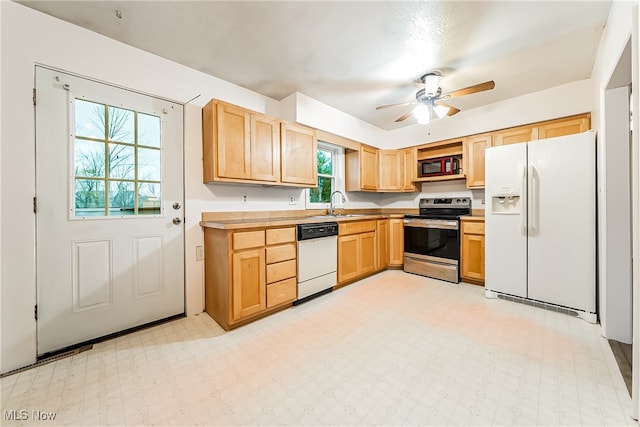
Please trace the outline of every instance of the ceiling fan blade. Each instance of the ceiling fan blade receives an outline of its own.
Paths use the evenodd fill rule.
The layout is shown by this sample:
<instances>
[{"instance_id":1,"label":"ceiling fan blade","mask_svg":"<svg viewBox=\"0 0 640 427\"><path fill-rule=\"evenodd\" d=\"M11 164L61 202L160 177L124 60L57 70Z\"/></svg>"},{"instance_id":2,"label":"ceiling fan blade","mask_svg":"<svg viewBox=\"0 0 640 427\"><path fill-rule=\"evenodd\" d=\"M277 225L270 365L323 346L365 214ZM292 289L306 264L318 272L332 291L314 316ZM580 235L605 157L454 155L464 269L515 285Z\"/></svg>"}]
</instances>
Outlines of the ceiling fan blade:
<instances>
[{"instance_id":1,"label":"ceiling fan blade","mask_svg":"<svg viewBox=\"0 0 640 427\"><path fill-rule=\"evenodd\" d=\"M401 122L408 118L413 112L413 110L411 110L401 116L394 121L396 122Z\"/></svg>"},{"instance_id":2,"label":"ceiling fan blade","mask_svg":"<svg viewBox=\"0 0 640 427\"><path fill-rule=\"evenodd\" d=\"M394 107L398 106L411 105L416 103L416 101L410 101L406 102L386 105L376 107L376 110L379 110Z\"/></svg>"},{"instance_id":3,"label":"ceiling fan blade","mask_svg":"<svg viewBox=\"0 0 640 427\"><path fill-rule=\"evenodd\" d=\"M444 99L448 99L462 96L493 89L495 86L495 81L488 81L486 82L467 87L443 94L440 98Z\"/></svg>"},{"instance_id":4,"label":"ceiling fan blade","mask_svg":"<svg viewBox=\"0 0 640 427\"><path fill-rule=\"evenodd\" d=\"M443 106L449 108L449 110L447 114L447 116L451 116L456 114L461 111L457 108L451 105L445 103L439 100L436 100L435 103Z\"/></svg>"}]
</instances>

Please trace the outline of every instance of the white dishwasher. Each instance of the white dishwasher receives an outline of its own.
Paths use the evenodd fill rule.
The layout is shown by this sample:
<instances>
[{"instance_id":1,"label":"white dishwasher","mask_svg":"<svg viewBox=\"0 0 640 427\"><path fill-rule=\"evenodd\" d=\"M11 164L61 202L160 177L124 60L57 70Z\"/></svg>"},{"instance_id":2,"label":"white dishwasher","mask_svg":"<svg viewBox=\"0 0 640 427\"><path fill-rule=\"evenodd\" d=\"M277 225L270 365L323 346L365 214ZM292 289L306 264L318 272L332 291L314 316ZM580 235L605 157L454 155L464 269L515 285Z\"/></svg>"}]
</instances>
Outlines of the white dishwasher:
<instances>
[{"instance_id":1,"label":"white dishwasher","mask_svg":"<svg viewBox=\"0 0 640 427\"><path fill-rule=\"evenodd\" d=\"M331 291L337 280L337 244L338 226L337 222L322 222L324 223L302 224L297 226L298 269L297 274L298 281L297 286L297 299L293 304L298 304Z\"/></svg>"}]
</instances>

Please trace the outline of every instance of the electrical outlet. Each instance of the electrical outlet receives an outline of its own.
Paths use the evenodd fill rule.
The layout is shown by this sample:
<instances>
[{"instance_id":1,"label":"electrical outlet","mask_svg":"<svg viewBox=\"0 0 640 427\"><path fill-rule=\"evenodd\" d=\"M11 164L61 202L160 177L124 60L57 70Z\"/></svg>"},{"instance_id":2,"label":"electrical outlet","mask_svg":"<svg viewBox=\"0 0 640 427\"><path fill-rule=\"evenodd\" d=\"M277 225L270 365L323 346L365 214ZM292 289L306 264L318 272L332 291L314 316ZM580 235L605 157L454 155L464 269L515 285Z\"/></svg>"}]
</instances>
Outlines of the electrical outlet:
<instances>
[{"instance_id":1,"label":"electrical outlet","mask_svg":"<svg viewBox=\"0 0 640 427\"><path fill-rule=\"evenodd\" d=\"M248 197L247 195L243 195L243 198L242 203L244 204L248 203Z\"/></svg>"},{"instance_id":2,"label":"electrical outlet","mask_svg":"<svg viewBox=\"0 0 640 427\"><path fill-rule=\"evenodd\" d=\"M289 205L296 205L297 203L296 197L294 196L290 196L289 203Z\"/></svg>"},{"instance_id":3,"label":"electrical outlet","mask_svg":"<svg viewBox=\"0 0 640 427\"><path fill-rule=\"evenodd\" d=\"M204 250L203 246L196 246L196 261L199 261L204 260Z\"/></svg>"}]
</instances>

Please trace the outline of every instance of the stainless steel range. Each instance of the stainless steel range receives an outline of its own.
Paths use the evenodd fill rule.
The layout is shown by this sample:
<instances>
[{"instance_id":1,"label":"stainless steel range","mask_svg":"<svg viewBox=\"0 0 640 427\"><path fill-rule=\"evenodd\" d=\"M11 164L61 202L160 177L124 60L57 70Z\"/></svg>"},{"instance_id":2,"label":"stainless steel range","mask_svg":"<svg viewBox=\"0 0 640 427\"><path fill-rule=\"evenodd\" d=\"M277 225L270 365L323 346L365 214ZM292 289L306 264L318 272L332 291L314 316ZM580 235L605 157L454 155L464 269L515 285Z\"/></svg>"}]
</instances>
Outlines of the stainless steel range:
<instances>
[{"instance_id":1,"label":"stainless steel range","mask_svg":"<svg viewBox=\"0 0 640 427\"><path fill-rule=\"evenodd\" d=\"M419 206L420 214L416 216L406 215L404 221L404 271L456 283L460 281L459 269L460 253L460 227L459 216L471 214L471 199L466 197L457 198L428 198L420 199Z\"/></svg>"}]
</instances>

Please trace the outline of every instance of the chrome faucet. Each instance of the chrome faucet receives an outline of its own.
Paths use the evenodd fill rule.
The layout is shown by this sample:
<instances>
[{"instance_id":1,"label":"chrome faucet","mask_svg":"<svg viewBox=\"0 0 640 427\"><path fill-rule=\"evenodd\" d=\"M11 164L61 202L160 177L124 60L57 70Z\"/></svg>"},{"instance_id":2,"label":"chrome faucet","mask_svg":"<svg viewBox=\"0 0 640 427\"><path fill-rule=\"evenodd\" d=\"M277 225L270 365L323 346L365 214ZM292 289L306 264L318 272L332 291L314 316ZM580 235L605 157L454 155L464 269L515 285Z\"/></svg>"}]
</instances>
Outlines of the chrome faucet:
<instances>
[{"instance_id":1,"label":"chrome faucet","mask_svg":"<svg viewBox=\"0 0 640 427\"><path fill-rule=\"evenodd\" d=\"M330 205L328 213L330 215L335 215L334 210L335 212L335 209L333 203L334 195L337 193L341 195L342 199L342 203L345 203L346 201L345 195L341 191L337 190L333 192L330 197Z\"/></svg>"}]
</instances>

